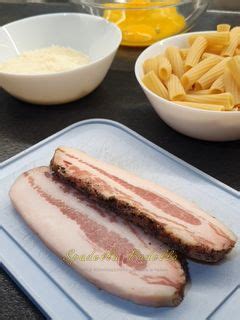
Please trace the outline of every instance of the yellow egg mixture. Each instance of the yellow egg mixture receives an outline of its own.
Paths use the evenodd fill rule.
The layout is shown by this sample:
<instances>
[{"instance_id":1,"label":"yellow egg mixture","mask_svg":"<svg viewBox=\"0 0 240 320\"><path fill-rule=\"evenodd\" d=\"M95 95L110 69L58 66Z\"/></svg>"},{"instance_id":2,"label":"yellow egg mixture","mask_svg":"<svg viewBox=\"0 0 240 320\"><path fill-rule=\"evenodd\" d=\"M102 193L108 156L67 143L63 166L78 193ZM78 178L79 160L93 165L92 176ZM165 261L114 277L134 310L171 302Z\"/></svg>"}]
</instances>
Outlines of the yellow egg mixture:
<instances>
[{"instance_id":1,"label":"yellow egg mixture","mask_svg":"<svg viewBox=\"0 0 240 320\"><path fill-rule=\"evenodd\" d=\"M126 3L105 3L106 7L114 7L115 9L105 10L104 17L108 20L116 24L121 29L123 37L122 45L131 46L147 46L161 39L180 32L185 28L185 17L178 13L176 8L172 7L163 8L159 8L159 6L164 6L177 4L179 0L154 1L148 0L131 0ZM117 10L118 7L121 8L124 6L126 9Z\"/></svg>"}]
</instances>

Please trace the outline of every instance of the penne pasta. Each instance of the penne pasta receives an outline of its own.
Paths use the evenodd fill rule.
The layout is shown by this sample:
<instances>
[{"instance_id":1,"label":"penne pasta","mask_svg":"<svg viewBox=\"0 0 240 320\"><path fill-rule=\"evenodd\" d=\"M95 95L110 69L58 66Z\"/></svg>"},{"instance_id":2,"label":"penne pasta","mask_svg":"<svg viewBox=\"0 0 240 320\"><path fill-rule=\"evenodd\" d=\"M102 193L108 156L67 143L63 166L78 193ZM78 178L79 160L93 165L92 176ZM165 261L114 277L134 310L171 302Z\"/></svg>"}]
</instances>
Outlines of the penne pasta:
<instances>
[{"instance_id":1,"label":"penne pasta","mask_svg":"<svg viewBox=\"0 0 240 320\"><path fill-rule=\"evenodd\" d=\"M182 76L181 81L185 90L189 90L196 82L202 76L211 68L221 61L221 59L217 56L213 56L215 57L210 57L205 59L200 62L195 66L191 69L189 70Z\"/></svg>"},{"instance_id":2,"label":"penne pasta","mask_svg":"<svg viewBox=\"0 0 240 320\"><path fill-rule=\"evenodd\" d=\"M166 88L159 78L157 76L154 71L150 71L150 72L143 76L142 81L147 88L159 96L165 99L167 99L169 98L167 89Z\"/></svg>"},{"instance_id":3,"label":"penne pasta","mask_svg":"<svg viewBox=\"0 0 240 320\"><path fill-rule=\"evenodd\" d=\"M217 27L217 31L220 32L226 32L230 31L231 27L229 24L218 24Z\"/></svg>"},{"instance_id":4,"label":"penne pasta","mask_svg":"<svg viewBox=\"0 0 240 320\"><path fill-rule=\"evenodd\" d=\"M166 83L168 90L168 92L170 100L180 100L184 99L186 94L184 89L179 79L176 75L172 74L171 73L170 77Z\"/></svg>"},{"instance_id":5,"label":"penne pasta","mask_svg":"<svg viewBox=\"0 0 240 320\"><path fill-rule=\"evenodd\" d=\"M224 92L226 93L217 94L201 95L191 95L187 94L185 97L184 101L191 102L201 103L214 104L221 105L225 107L225 110L230 110L234 107L234 103L232 94L228 92Z\"/></svg>"},{"instance_id":6,"label":"penne pasta","mask_svg":"<svg viewBox=\"0 0 240 320\"><path fill-rule=\"evenodd\" d=\"M180 54L180 52L179 48L175 47L168 47L166 50L166 55L171 64L172 68L172 72L177 76L180 78L181 78L184 73L184 64L182 58Z\"/></svg>"},{"instance_id":7,"label":"penne pasta","mask_svg":"<svg viewBox=\"0 0 240 320\"><path fill-rule=\"evenodd\" d=\"M210 89L206 89L208 90L203 90L193 91L195 90L191 91L188 91L188 94L193 95L191 94L198 95L206 95L211 94Z\"/></svg>"},{"instance_id":8,"label":"penne pasta","mask_svg":"<svg viewBox=\"0 0 240 320\"><path fill-rule=\"evenodd\" d=\"M218 55L212 53L206 52L204 52L202 56L202 60L210 57L215 57L213 56L217 57L216 56L222 59L223 59L225 58Z\"/></svg>"},{"instance_id":9,"label":"penne pasta","mask_svg":"<svg viewBox=\"0 0 240 320\"><path fill-rule=\"evenodd\" d=\"M225 89L224 82L224 74L223 74L220 76L214 81L209 90L210 93L214 94L223 93ZM227 91L229 91L228 89Z\"/></svg>"},{"instance_id":10,"label":"penne pasta","mask_svg":"<svg viewBox=\"0 0 240 320\"><path fill-rule=\"evenodd\" d=\"M196 38L189 50L185 61L185 70L188 70L195 66L199 61L202 55L206 49L208 44L208 43L205 37L200 36Z\"/></svg>"},{"instance_id":11,"label":"penne pasta","mask_svg":"<svg viewBox=\"0 0 240 320\"><path fill-rule=\"evenodd\" d=\"M228 45L230 40L230 33L228 32L212 32L210 33L201 33L193 35L189 37L189 44L192 45L196 38L200 36L201 36L205 37L208 42L208 46L215 46L213 45L223 46Z\"/></svg>"},{"instance_id":12,"label":"penne pasta","mask_svg":"<svg viewBox=\"0 0 240 320\"><path fill-rule=\"evenodd\" d=\"M225 109L223 105L208 104L204 103L198 103L182 101L174 101L176 104L189 107L200 109L206 110L217 111L224 111Z\"/></svg>"},{"instance_id":13,"label":"penne pasta","mask_svg":"<svg viewBox=\"0 0 240 320\"><path fill-rule=\"evenodd\" d=\"M231 33L238 33L239 35L240 31L240 27L238 26L235 27L231 29Z\"/></svg>"},{"instance_id":14,"label":"penne pasta","mask_svg":"<svg viewBox=\"0 0 240 320\"><path fill-rule=\"evenodd\" d=\"M240 34L236 32L230 32L230 44L223 48L221 55L225 57L229 57L233 56L237 48L240 43Z\"/></svg>"},{"instance_id":15,"label":"penne pasta","mask_svg":"<svg viewBox=\"0 0 240 320\"><path fill-rule=\"evenodd\" d=\"M232 28L229 24L218 24L215 32L209 32L193 34L188 37L189 47L183 48L178 48L173 46L166 48L165 52L146 60L143 64L144 75L142 80L147 88L159 96L184 106L205 110L220 111L240 111L240 26Z\"/></svg>"},{"instance_id":16,"label":"penne pasta","mask_svg":"<svg viewBox=\"0 0 240 320\"><path fill-rule=\"evenodd\" d=\"M180 54L183 60L185 60L189 51L189 48L181 48L180 50Z\"/></svg>"},{"instance_id":17,"label":"penne pasta","mask_svg":"<svg viewBox=\"0 0 240 320\"><path fill-rule=\"evenodd\" d=\"M234 105L239 105L240 103L240 90L237 85L228 67L226 67L224 73L224 84L225 90L231 93L233 97L234 103Z\"/></svg>"},{"instance_id":18,"label":"penne pasta","mask_svg":"<svg viewBox=\"0 0 240 320\"><path fill-rule=\"evenodd\" d=\"M233 77L237 84L240 89L240 57L238 56L236 56L229 60L227 64L227 65L229 68Z\"/></svg>"},{"instance_id":19,"label":"penne pasta","mask_svg":"<svg viewBox=\"0 0 240 320\"><path fill-rule=\"evenodd\" d=\"M208 46L206 50L207 53L215 54L216 55L220 55L224 47L223 45L214 45L212 46Z\"/></svg>"},{"instance_id":20,"label":"penne pasta","mask_svg":"<svg viewBox=\"0 0 240 320\"><path fill-rule=\"evenodd\" d=\"M224 73L224 69L227 61L229 61L229 58L227 58L222 60L214 66L212 68L199 78L195 85L196 90L206 89L210 88L210 87L217 78L218 78Z\"/></svg>"},{"instance_id":21,"label":"penne pasta","mask_svg":"<svg viewBox=\"0 0 240 320\"><path fill-rule=\"evenodd\" d=\"M144 61L143 68L144 74L146 74L150 72L150 71L154 71L157 75L158 71L158 62L156 58L156 57L152 58L151 58Z\"/></svg>"},{"instance_id":22,"label":"penne pasta","mask_svg":"<svg viewBox=\"0 0 240 320\"><path fill-rule=\"evenodd\" d=\"M240 55L240 48L236 48L234 55Z\"/></svg>"},{"instance_id":23,"label":"penne pasta","mask_svg":"<svg viewBox=\"0 0 240 320\"><path fill-rule=\"evenodd\" d=\"M157 58L158 62L158 75L160 79L164 81L168 80L172 72L172 67L169 61L165 56L161 55Z\"/></svg>"}]
</instances>

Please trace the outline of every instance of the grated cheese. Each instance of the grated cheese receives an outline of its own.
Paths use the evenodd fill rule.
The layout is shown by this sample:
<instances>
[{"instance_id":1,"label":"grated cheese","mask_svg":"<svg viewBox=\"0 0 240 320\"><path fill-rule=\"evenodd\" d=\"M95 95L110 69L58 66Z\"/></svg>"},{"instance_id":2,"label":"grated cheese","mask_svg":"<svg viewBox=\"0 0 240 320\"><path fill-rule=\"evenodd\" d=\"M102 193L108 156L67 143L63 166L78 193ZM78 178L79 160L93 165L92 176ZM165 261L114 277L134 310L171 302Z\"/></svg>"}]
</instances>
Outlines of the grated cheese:
<instances>
[{"instance_id":1,"label":"grated cheese","mask_svg":"<svg viewBox=\"0 0 240 320\"><path fill-rule=\"evenodd\" d=\"M52 46L50 47L24 52L17 57L9 60L0 65L0 72L12 73L25 74L40 74L60 72L67 71L71 70L83 65L90 63L89 57L80 52L73 49L57 46Z\"/></svg>"}]
</instances>

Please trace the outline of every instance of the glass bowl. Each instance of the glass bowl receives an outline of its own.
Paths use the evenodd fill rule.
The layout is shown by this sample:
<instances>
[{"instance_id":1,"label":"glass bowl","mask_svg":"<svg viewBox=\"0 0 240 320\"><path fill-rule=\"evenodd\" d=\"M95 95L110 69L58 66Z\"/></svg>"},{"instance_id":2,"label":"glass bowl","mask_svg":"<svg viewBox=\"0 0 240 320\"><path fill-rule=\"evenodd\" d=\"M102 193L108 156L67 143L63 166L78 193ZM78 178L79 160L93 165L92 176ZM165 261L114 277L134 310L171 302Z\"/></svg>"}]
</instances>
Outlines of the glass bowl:
<instances>
[{"instance_id":1,"label":"glass bowl","mask_svg":"<svg viewBox=\"0 0 240 320\"><path fill-rule=\"evenodd\" d=\"M114 23L121 29L123 37L122 41L122 45L129 46L138 46L145 47L164 38L189 30L193 25L197 19L206 9L210 0L127 0L71 0L71 3L80 4L91 14L101 16Z\"/></svg>"}]
</instances>

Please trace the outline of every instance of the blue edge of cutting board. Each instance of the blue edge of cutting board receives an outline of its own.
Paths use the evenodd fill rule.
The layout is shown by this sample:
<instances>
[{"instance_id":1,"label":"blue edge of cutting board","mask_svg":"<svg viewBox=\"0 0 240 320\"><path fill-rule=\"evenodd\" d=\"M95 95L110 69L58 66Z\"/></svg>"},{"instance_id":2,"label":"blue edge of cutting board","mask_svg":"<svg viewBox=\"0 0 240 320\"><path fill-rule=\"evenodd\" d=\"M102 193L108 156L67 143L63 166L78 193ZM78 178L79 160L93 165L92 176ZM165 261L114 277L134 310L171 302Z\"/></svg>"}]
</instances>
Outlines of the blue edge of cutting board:
<instances>
[{"instance_id":1,"label":"blue edge of cutting board","mask_svg":"<svg viewBox=\"0 0 240 320\"><path fill-rule=\"evenodd\" d=\"M41 147L54 139L59 136L60 136L77 127L92 124L102 124L112 126L117 128L123 131L134 138L155 150L157 152L162 154L180 164L184 166L188 169L210 182L225 190L226 192L230 193L235 197L240 198L240 192L231 188L228 186L208 175L196 168L192 166L163 149L159 147L135 132L121 124L110 120L102 119L91 119L89 120L81 121L69 126L66 128L58 132L27 149L1 163L0 164L0 169L3 170L7 165L11 164L20 159L24 157L25 155L37 150ZM8 269L7 264L3 264L1 260L0 261L1 266L17 285L30 299L44 315L46 318L51 319L46 308L40 305L37 300L37 297L33 297L30 292L31 290L24 285L21 280L16 277L15 274ZM237 285L225 298L212 312L206 319L210 319L211 317L221 306L227 300L237 291L240 289L240 285ZM0 226L0 231L3 231L12 241L13 246L15 244L19 246L19 244L13 239L9 233ZM90 318L83 310L79 310L80 312L79 317L82 313L85 317ZM31 256L22 248L21 248L31 260ZM41 265L37 267L41 269ZM36 261L33 262L36 264ZM44 270L41 271L45 272Z\"/></svg>"}]
</instances>

